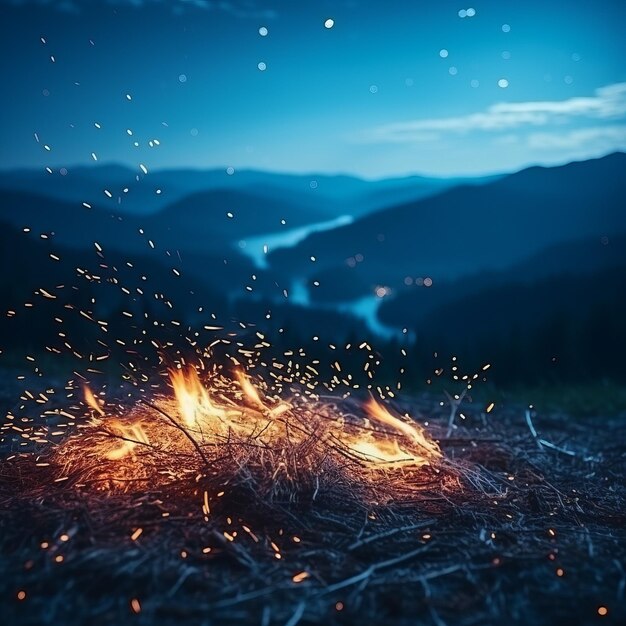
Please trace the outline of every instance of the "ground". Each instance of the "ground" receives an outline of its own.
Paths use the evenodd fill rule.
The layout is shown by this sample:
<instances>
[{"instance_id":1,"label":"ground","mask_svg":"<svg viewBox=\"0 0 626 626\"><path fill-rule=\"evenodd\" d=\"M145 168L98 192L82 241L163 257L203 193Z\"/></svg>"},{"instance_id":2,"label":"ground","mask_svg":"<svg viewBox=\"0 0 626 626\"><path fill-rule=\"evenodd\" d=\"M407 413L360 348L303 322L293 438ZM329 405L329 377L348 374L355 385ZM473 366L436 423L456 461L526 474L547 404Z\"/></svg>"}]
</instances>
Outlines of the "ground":
<instances>
[{"instance_id":1,"label":"ground","mask_svg":"<svg viewBox=\"0 0 626 626\"><path fill-rule=\"evenodd\" d=\"M557 413L543 414L527 413L521 404L485 414L469 405L461 408L453 430L448 430L448 411L435 397L424 395L399 405L428 426L444 452L444 461L416 472L389 469L377 476L381 496L305 492L267 504L244 487L231 490L206 516L201 509L202 478L142 485L141 489L122 494L66 481L55 483L50 468L38 467L33 457L10 456L0 464L0 608L4 624L289 624L504 624L626 624L626 486L623 475L626 458L626 416L573 418Z\"/></svg>"}]
</instances>

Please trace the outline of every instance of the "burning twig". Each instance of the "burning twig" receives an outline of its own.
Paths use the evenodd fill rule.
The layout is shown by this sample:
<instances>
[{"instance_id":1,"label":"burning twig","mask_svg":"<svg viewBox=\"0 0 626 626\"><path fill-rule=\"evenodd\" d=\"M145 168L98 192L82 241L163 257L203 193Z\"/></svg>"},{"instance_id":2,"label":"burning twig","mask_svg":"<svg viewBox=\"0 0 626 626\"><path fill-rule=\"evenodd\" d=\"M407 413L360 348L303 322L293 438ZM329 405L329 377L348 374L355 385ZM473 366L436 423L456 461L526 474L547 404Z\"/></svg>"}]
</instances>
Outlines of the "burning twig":
<instances>
[{"instance_id":1,"label":"burning twig","mask_svg":"<svg viewBox=\"0 0 626 626\"><path fill-rule=\"evenodd\" d=\"M141 399L142 404L146 405L157 412L164 417L177 429L182 432L185 436L192 444L198 453L200 457L206 466L210 465L209 459L206 456L198 443L189 432L189 431L180 424L173 418L159 407L151 402L144 399Z\"/></svg>"}]
</instances>

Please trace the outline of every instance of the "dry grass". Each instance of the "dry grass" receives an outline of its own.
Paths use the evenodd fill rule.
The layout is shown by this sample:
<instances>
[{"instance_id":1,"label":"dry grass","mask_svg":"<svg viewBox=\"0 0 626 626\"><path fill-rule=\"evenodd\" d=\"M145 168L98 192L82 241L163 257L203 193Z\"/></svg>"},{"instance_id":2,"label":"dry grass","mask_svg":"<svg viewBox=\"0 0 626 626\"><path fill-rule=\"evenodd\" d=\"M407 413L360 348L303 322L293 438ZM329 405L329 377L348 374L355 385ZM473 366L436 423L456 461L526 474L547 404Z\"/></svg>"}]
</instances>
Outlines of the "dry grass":
<instances>
[{"instance_id":1,"label":"dry grass","mask_svg":"<svg viewBox=\"0 0 626 626\"><path fill-rule=\"evenodd\" d=\"M337 415L355 413L356 407L326 402L314 408L315 419L300 407L282 418L288 435L279 446L266 445L257 434L206 444L146 406L138 409L150 444L140 441L122 461L109 461L103 453L120 447L119 435L95 423L38 458L26 454L2 463L0 472L2 612L9 624L137 623L142 624L244 624L376 623L380 624L591 623L625 619L625 550L624 420L569 423L562 418L534 418L531 430L522 410L486 417L465 406L463 425L446 437L448 417L429 397L411 402L412 413L429 415L431 431L440 441L446 457L429 466L414 468L391 464L373 469L336 442L329 428ZM598 616L599 606L608 606L608 616Z\"/></svg>"}]
</instances>

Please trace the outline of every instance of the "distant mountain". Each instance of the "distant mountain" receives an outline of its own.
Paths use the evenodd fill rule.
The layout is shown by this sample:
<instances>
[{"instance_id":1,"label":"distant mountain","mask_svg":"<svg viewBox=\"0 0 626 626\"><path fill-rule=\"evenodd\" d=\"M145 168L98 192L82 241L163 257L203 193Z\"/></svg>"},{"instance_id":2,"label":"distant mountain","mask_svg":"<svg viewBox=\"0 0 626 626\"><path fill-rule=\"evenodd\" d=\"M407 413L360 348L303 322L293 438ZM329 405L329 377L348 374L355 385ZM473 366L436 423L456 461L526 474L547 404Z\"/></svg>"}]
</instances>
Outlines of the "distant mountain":
<instances>
[{"instance_id":1,"label":"distant mountain","mask_svg":"<svg viewBox=\"0 0 626 626\"><path fill-rule=\"evenodd\" d=\"M7 191L35 193L47 197L79 206L84 202L94 206L106 207L109 211L142 214L158 211L174 198L178 198L187 193L185 189L175 187L157 194L158 186L148 181L141 170L134 171L127 167L113 164L95 166L84 166L55 169L51 174L44 170L21 169L0 172L0 189Z\"/></svg>"},{"instance_id":2,"label":"distant mountain","mask_svg":"<svg viewBox=\"0 0 626 626\"><path fill-rule=\"evenodd\" d=\"M415 285L407 286L382 302L378 316L385 325L401 328L406 327L421 331L436 312L449 308L462 311L468 298L488 298L480 294L497 293L514 285L519 291L531 289L542 281L578 282L583 290L596 278L603 273L613 272L617 267L626 267L626 233L613 237L587 239L550 246L525 260L502 271L474 274L455 281L441 281L429 288ZM498 308L498 302L494 299L489 306Z\"/></svg>"},{"instance_id":3,"label":"distant mountain","mask_svg":"<svg viewBox=\"0 0 626 626\"><path fill-rule=\"evenodd\" d=\"M28 192L0 190L0 218L19 227L30 227L37 231L54 232L57 239L64 245L76 248L90 246L95 242L123 251L136 251L146 249L149 239L162 248L211 254L221 254L232 251L234 244L241 239L262 233L300 226L323 219L323 215L311 209L303 210L288 204L238 191L224 191L218 190L191 195L155 214L140 216L129 215L95 205L90 208Z\"/></svg>"},{"instance_id":4,"label":"distant mountain","mask_svg":"<svg viewBox=\"0 0 626 626\"><path fill-rule=\"evenodd\" d=\"M327 215L316 209L252 194L245 191L227 190L215 190L200 192L187 196L154 215L144 218L145 222L158 231L164 233L165 241L176 241L179 248L181 240L185 242L185 248L197 250L211 250L212 246L218 249L223 247L223 241L234 242L249 236L278 231L310 224L326 219Z\"/></svg>"},{"instance_id":5,"label":"distant mountain","mask_svg":"<svg viewBox=\"0 0 626 626\"><path fill-rule=\"evenodd\" d=\"M228 306L223 290L213 289L184 270L179 259L172 259L170 265L156 254L123 254L109 250L100 256L93 246L91 251L68 248L51 238L43 239L36 233L19 232L11 225L0 220L0 262L7 271L0 273L0 289L2 293L2 309L0 313L0 354L12 349L25 354L32 347L36 354L45 349L78 355L87 362L89 354L125 353L135 359L148 339L163 341L185 332L185 324L194 323L198 329L212 323L211 312L223 319ZM183 349L185 343L178 338L175 345ZM148 327L150 336L141 332Z\"/></svg>"},{"instance_id":6,"label":"distant mountain","mask_svg":"<svg viewBox=\"0 0 626 626\"><path fill-rule=\"evenodd\" d=\"M37 237L43 235L52 246L84 253L93 253L98 245L104 252L104 258L126 258L141 255L168 269L179 268L200 279L204 285L220 291L225 299L232 291L243 291L244 285L254 270L250 262L237 251L233 244L236 239L251 233L245 227L253 225L254 220L229 219L224 210L225 205L232 208L239 199L242 204L237 204L240 208L253 200L246 196L204 198L205 202L193 207L177 207L153 216L135 217L110 212L103 208L89 209L29 193L0 191L0 221L20 230L27 228ZM259 219L265 219L261 213Z\"/></svg>"},{"instance_id":7,"label":"distant mountain","mask_svg":"<svg viewBox=\"0 0 626 626\"><path fill-rule=\"evenodd\" d=\"M80 205L84 202L124 214L145 215L158 212L190 195L220 191L238 191L291 206L293 210L309 211L326 219L342 214L357 216L391 204L427 197L457 184L482 184L492 178L433 178L416 176L371 181L344 175L329 176L320 174L298 175L239 169L230 175L225 169L175 169L155 170L145 174L138 167L136 171L121 165L95 165L53 170L52 174L45 171L24 169L0 172L0 189L34 193Z\"/></svg>"},{"instance_id":8,"label":"distant mountain","mask_svg":"<svg viewBox=\"0 0 626 626\"><path fill-rule=\"evenodd\" d=\"M479 177L454 177L442 179L413 176L402 178L394 178L375 181L374 186L358 197L355 203L360 206L362 210L351 213L355 216L363 216L376 210L416 201L433 196L446 190L459 186L479 186L501 179L503 175L498 174Z\"/></svg>"},{"instance_id":9,"label":"distant mountain","mask_svg":"<svg viewBox=\"0 0 626 626\"><path fill-rule=\"evenodd\" d=\"M0 190L0 220L20 229L27 228L38 234L44 233L52 240L63 246L76 249L92 248L95 241L106 247L111 246L121 251L132 252L148 249L148 241L139 235L137 227L146 226L139 221L97 206L91 209L62 200L53 199L33 192L6 190Z\"/></svg>"},{"instance_id":10,"label":"distant mountain","mask_svg":"<svg viewBox=\"0 0 626 626\"><path fill-rule=\"evenodd\" d=\"M385 285L395 289L401 288L406 278L429 277L436 282L453 280L476 273L502 270L552 245L577 239L615 235L626 232L626 212L623 207L626 196L626 154L616 153L602 158L555 167L533 167L480 186L461 185L428 198L378 211L335 230L312 234L295 248L278 250L269 256L271 267L290 275L319 281L320 286L311 291L312 297L331 301L345 300L347 291L354 297L372 292L376 285Z\"/></svg>"},{"instance_id":11,"label":"distant mountain","mask_svg":"<svg viewBox=\"0 0 626 626\"><path fill-rule=\"evenodd\" d=\"M499 384L602 380L624 381L623 355L626 348L626 269L626 234L607 238L596 238L555 245L503 271L472 275L457 281L436 283L431 288L412 286L383 301L379 311L379 318L383 325L408 329L415 338L419 356L424 358L436 352L445 358L453 354L466 365L479 366L481 361L494 364L491 379Z\"/></svg>"},{"instance_id":12,"label":"distant mountain","mask_svg":"<svg viewBox=\"0 0 626 626\"><path fill-rule=\"evenodd\" d=\"M607 381L626 382L626 371L623 365L623 356L626 349L626 265L617 265L578 276L572 273L551 276L532 282L514 281L492 286L476 293L471 293L436 307L421 318L416 327L411 325L417 337L416 344L420 355L454 355L465 365L477 367L486 362L493 364L490 379L497 384Z\"/></svg>"}]
</instances>

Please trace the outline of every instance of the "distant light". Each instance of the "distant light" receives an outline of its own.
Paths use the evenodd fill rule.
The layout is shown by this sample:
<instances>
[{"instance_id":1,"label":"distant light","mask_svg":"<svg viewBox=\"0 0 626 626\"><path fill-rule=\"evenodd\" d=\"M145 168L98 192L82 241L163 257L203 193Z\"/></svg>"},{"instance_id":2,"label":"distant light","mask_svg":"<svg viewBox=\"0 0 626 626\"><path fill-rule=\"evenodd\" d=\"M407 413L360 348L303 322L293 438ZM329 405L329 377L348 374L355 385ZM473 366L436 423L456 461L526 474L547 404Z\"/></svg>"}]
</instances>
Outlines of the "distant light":
<instances>
[{"instance_id":1,"label":"distant light","mask_svg":"<svg viewBox=\"0 0 626 626\"><path fill-rule=\"evenodd\" d=\"M334 25L334 20L329 18L325 20L324 25L326 29L331 29Z\"/></svg>"},{"instance_id":2,"label":"distant light","mask_svg":"<svg viewBox=\"0 0 626 626\"><path fill-rule=\"evenodd\" d=\"M464 18L467 17L468 13L467 10L463 9L462 9L458 11L458 15L460 18Z\"/></svg>"},{"instance_id":3,"label":"distant light","mask_svg":"<svg viewBox=\"0 0 626 626\"><path fill-rule=\"evenodd\" d=\"M472 79L470 83L471 87L474 88L478 88L480 84L478 80L476 79Z\"/></svg>"},{"instance_id":4,"label":"distant light","mask_svg":"<svg viewBox=\"0 0 626 626\"><path fill-rule=\"evenodd\" d=\"M455 66L451 66L448 71L450 75L454 76L458 74L458 70Z\"/></svg>"},{"instance_id":5,"label":"distant light","mask_svg":"<svg viewBox=\"0 0 626 626\"><path fill-rule=\"evenodd\" d=\"M259 62L257 66L260 71L265 71L267 68L267 66L265 62Z\"/></svg>"},{"instance_id":6,"label":"distant light","mask_svg":"<svg viewBox=\"0 0 626 626\"><path fill-rule=\"evenodd\" d=\"M267 27L263 26L261 27L260 27L258 31L260 36L264 37L267 36L269 31L268 31Z\"/></svg>"},{"instance_id":7,"label":"distant light","mask_svg":"<svg viewBox=\"0 0 626 626\"><path fill-rule=\"evenodd\" d=\"M194 127L190 131L191 136L196 137L198 134L198 129Z\"/></svg>"},{"instance_id":8,"label":"distant light","mask_svg":"<svg viewBox=\"0 0 626 626\"><path fill-rule=\"evenodd\" d=\"M564 80L565 84L569 85L573 84L574 80L572 76L568 75L567 74L564 78Z\"/></svg>"},{"instance_id":9,"label":"distant light","mask_svg":"<svg viewBox=\"0 0 626 626\"><path fill-rule=\"evenodd\" d=\"M180 83L185 83L187 80L187 76L184 74L180 74L178 78L178 79Z\"/></svg>"},{"instance_id":10,"label":"distant light","mask_svg":"<svg viewBox=\"0 0 626 626\"><path fill-rule=\"evenodd\" d=\"M473 8L468 8L467 11L467 17L474 17L476 14L476 10Z\"/></svg>"},{"instance_id":11,"label":"distant light","mask_svg":"<svg viewBox=\"0 0 626 626\"><path fill-rule=\"evenodd\" d=\"M498 80L498 86L503 89L508 87L509 85L509 81L507 80L508 79L502 78Z\"/></svg>"},{"instance_id":12,"label":"distant light","mask_svg":"<svg viewBox=\"0 0 626 626\"><path fill-rule=\"evenodd\" d=\"M506 50L501 53L501 55L502 59L506 60L510 60L511 56L511 55L510 51L506 51Z\"/></svg>"},{"instance_id":13,"label":"distant light","mask_svg":"<svg viewBox=\"0 0 626 626\"><path fill-rule=\"evenodd\" d=\"M370 93L374 94L378 92L378 86L376 85L371 85L369 88Z\"/></svg>"},{"instance_id":14,"label":"distant light","mask_svg":"<svg viewBox=\"0 0 626 626\"><path fill-rule=\"evenodd\" d=\"M235 171L234 167L230 166L229 165L226 169L226 171L227 175L231 176L232 175L236 172Z\"/></svg>"},{"instance_id":15,"label":"distant light","mask_svg":"<svg viewBox=\"0 0 626 626\"><path fill-rule=\"evenodd\" d=\"M503 33L509 33L511 29L510 25L508 24L503 24L501 28Z\"/></svg>"},{"instance_id":16,"label":"distant light","mask_svg":"<svg viewBox=\"0 0 626 626\"><path fill-rule=\"evenodd\" d=\"M317 180L311 180L309 185L311 189L317 189L318 185L318 184Z\"/></svg>"},{"instance_id":17,"label":"distant light","mask_svg":"<svg viewBox=\"0 0 626 626\"><path fill-rule=\"evenodd\" d=\"M573 61L577 62L581 60L581 55L577 53L573 53L571 57Z\"/></svg>"},{"instance_id":18,"label":"distant light","mask_svg":"<svg viewBox=\"0 0 626 626\"><path fill-rule=\"evenodd\" d=\"M607 607L603 606L600 606L597 611L598 615L602 616L606 616L608 614L608 610Z\"/></svg>"},{"instance_id":19,"label":"distant light","mask_svg":"<svg viewBox=\"0 0 626 626\"><path fill-rule=\"evenodd\" d=\"M430 287L432 286L433 282L432 278L428 277L425 277L423 283L425 287Z\"/></svg>"},{"instance_id":20,"label":"distant light","mask_svg":"<svg viewBox=\"0 0 626 626\"><path fill-rule=\"evenodd\" d=\"M414 79L412 78L409 78L405 79L405 86L408 87L412 87L414 84Z\"/></svg>"},{"instance_id":21,"label":"distant light","mask_svg":"<svg viewBox=\"0 0 626 626\"><path fill-rule=\"evenodd\" d=\"M404 284L408 286L412 285L413 283L414 282L412 277L408 276L404 278Z\"/></svg>"},{"instance_id":22,"label":"distant light","mask_svg":"<svg viewBox=\"0 0 626 626\"><path fill-rule=\"evenodd\" d=\"M439 56L442 58L447 58L449 54L448 50L446 49L441 49L439 52Z\"/></svg>"}]
</instances>

